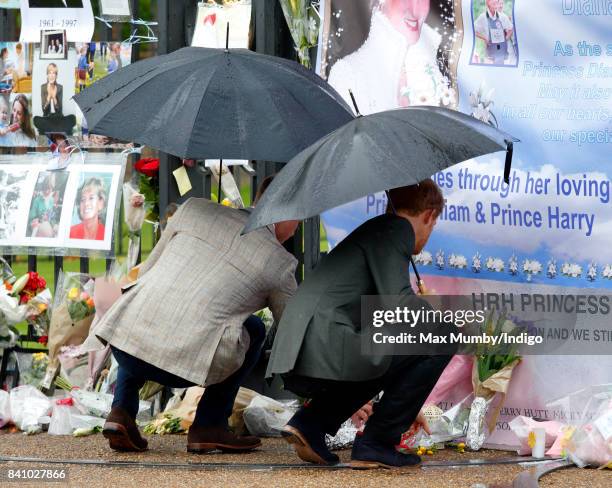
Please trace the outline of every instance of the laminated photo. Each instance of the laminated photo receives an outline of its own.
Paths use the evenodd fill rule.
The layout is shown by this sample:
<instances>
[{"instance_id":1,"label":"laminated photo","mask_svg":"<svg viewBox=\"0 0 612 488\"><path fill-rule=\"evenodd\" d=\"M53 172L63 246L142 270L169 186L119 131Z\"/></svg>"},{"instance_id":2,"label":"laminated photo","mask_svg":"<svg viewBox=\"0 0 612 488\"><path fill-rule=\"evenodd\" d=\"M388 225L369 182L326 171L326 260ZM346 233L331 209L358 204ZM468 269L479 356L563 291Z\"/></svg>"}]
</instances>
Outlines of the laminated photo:
<instances>
[{"instance_id":1,"label":"laminated photo","mask_svg":"<svg viewBox=\"0 0 612 488\"><path fill-rule=\"evenodd\" d=\"M0 147L35 147L38 145L36 132L33 125L32 116L32 111L31 94L19 93L13 93L8 97L0 96Z\"/></svg>"},{"instance_id":2,"label":"laminated photo","mask_svg":"<svg viewBox=\"0 0 612 488\"><path fill-rule=\"evenodd\" d=\"M115 214L119 193L121 165L87 165L85 166L73 166L69 168L72 172L72 179L70 200L72 204L65 231L66 246L72 248L109 251L112 249L112 239Z\"/></svg>"},{"instance_id":3,"label":"laminated photo","mask_svg":"<svg viewBox=\"0 0 612 488\"><path fill-rule=\"evenodd\" d=\"M71 99L75 92L74 75L74 67L77 57L75 48L67 48L66 59L42 59L36 54L33 69L33 91L32 95L33 113L33 123L40 135L60 132L71 136L76 128L76 108L74 103Z\"/></svg>"},{"instance_id":4,"label":"laminated photo","mask_svg":"<svg viewBox=\"0 0 612 488\"><path fill-rule=\"evenodd\" d=\"M7 98L12 94L17 93L31 93L32 83L33 46L29 44L18 42L0 42L0 96Z\"/></svg>"},{"instance_id":5,"label":"laminated photo","mask_svg":"<svg viewBox=\"0 0 612 488\"><path fill-rule=\"evenodd\" d=\"M24 42L40 42L40 30L52 29L65 30L68 42L85 42L92 38L94 30L94 20L91 0L21 0L20 7L22 20L21 25L20 40Z\"/></svg>"},{"instance_id":6,"label":"laminated photo","mask_svg":"<svg viewBox=\"0 0 612 488\"><path fill-rule=\"evenodd\" d=\"M518 65L518 48L514 12L514 0L472 0L472 24L474 35L474 41L470 64L478 64L496 66L509 66L514 67Z\"/></svg>"},{"instance_id":7,"label":"laminated photo","mask_svg":"<svg viewBox=\"0 0 612 488\"><path fill-rule=\"evenodd\" d=\"M131 63L132 49L131 45L118 42L92 42L88 43L76 43L77 56L75 64L75 79L74 84L78 93L100 79L113 73L119 69ZM79 144L82 148L101 147L126 148L129 144L106 136L89 133L85 118L76 104L70 99L70 103L74 108L77 119L74 135Z\"/></svg>"},{"instance_id":8,"label":"laminated photo","mask_svg":"<svg viewBox=\"0 0 612 488\"><path fill-rule=\"evenodd\" d=\"M6 242L10 242L16 233L20 219L20 214L19 209L28 175L28 168L23 166L0 165L0 243Z\"/></svg>"},{"instance_id":9,"label":"laminated photo","mask_svg":"<svg viewBox=\"0 0 612 488\"><path fill-rule=\"evenodd\" d=\"M128 20L131 19L131 9L129 0L99 0L100 13L103 18L114 21Z\"/></svg>"},{"instance_id":10,"label":"laminated photo","mask_svg":"<svg viewBox=\"0 0 612 488\"><path fill-rule=\"evenodd\" d=\"M40 54L40 59L67 59L68 48L66 40L66 34L64 30L52 30L50 31L41 31Z\"/></svg>"},{"instance_id":11,"label":"laminated photo","mask_svg":"<svg viewBox=\"0 0 612 488\"><path fill-rule=\"evenodd\" d=\"M69 175L66 171L41 171L39 173L32 197L28 215L28 224L25 236L29 238L50 239L58 238L59 233L60 220L64 201L64 197Z\"/></svg>"}]
</instances>

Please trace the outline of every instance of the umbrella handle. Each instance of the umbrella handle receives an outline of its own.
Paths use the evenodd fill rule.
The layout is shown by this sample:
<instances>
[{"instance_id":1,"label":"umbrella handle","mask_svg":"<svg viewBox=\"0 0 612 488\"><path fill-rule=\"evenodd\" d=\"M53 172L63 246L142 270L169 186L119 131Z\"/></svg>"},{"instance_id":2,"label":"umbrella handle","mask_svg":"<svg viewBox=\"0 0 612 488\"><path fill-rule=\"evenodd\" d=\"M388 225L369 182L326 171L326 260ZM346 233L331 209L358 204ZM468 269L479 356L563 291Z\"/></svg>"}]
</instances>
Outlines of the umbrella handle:
<instances>
[{"instance_id":1,"label":"umbrella handle","mask_svg":"<svg viewBox=\"0 0 612 488\"><path fill-rule=\"evenodd\" d=\"M507 148L505 161L504 174L504 180L506 184L510 184L510 175L513 153L513 141L509 140L506 140Z\"/></svg>"},{"instance_id":2,"label":"umbrella handle","mask_svg":"<svg viewBox=\"0 0 612 488\"><path fill-rule=\"evenodd\" d=\"M411 255L410 260L410 264L411 264L414 271L417 283L417 286L420 293L423 294L425 289L425 284L423 280L421 278L415 263Z\"/></svg>"},{"instance_id":3,"label":"umbrella handle","mask_svg":"<svg viewBox=\"0 0 612 488\"><path fill-rule=\"evenodd\" d=\"M218 185L218 202L216 203L221 203L222 180L223 162L223 161L221 158L220 160L219 174Z\"/></svg>"}]
</instances>

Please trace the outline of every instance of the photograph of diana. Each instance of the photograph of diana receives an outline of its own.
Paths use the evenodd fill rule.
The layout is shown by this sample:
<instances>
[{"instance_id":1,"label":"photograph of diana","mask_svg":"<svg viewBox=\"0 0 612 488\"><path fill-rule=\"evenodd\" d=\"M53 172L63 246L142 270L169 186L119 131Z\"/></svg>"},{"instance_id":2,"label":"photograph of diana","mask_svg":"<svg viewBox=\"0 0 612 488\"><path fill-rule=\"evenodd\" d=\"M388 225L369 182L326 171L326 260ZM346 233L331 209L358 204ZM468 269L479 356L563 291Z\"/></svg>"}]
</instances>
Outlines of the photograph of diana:
<instances>
[{"instance_id":1,"label":"photograph of diana","mask_svg":"<svg viewBox=\"0 0 612 488\"><path fill-rule=\"evenodd\" d=\"M67 59L66 38L66 32L62 30L45 31L41 31L40 55L40 59L46 59L50 60L55 59Z\"/></svg>"},{"instance_id":2,"label":"photograph of diana","mask_svg":"<svg viewBox=\"0 0 612 488\"><path fill-rule=\"evenodd\" d=\"M108 197L112 178L111 174L84 173L81 176L81 183L77 192L73 209L72 226L70 227L69 238L73 239L95 241L103 241L105 238L108 203Z\"/></svg>"},{"instance_id":3,"label":"photograph of diana","mask_svg":"<svg viewBox=\"0 0 612 488\"><path fill-rule=\"evenodd\" d=\"M47 238L56 238L58 233L64 197L68 179L68 173L62 172L41 171L38 176L33 195L28 218L28 224L26 233L26 237Z\"/></svg>"},{"instance_id":4,"label":"photograph of diana","mask_svg":"<svg viewBox=\"0 0 612 488\"><path fill-rule=\"evenodd\" d=\"M457 105L456 65L462 38L459 30L455 29L455 23L459 22L452 0L434 1L424 0L333 0L326 4L322 61L319 73L350 103L349 89L353 91L361 113L366 114L414 105L435 105L453 108Z\"/></svg>"},{"instance_id":5,"label":"photograph of diana","mask_svg":"<svg viewBox=\"0 0 612 488\"><path fill-rule=\"evenodd\" d=\"M473 49L470 64L517 67L519 58L514 13L514 0L472 0L472 12L474 36Z\"/></svg>"}]
</instances>

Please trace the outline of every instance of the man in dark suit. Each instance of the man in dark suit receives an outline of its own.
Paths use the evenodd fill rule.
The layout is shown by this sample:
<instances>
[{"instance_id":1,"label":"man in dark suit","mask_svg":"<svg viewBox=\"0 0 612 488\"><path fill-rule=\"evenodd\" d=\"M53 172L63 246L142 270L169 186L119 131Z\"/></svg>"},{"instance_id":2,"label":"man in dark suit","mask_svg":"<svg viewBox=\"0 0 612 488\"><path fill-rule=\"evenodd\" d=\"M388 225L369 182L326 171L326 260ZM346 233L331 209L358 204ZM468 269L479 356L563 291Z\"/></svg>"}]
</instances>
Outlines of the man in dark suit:
<instances>
[{"instance_id":1,"label":"man in dark suit","mask_svg":"<svg viewBox=\"0 0 612 488\"><path fill-rule=\"evenodd\" d=\"M375 405L373 414L368 420L363 435L356 438L352 453L353 464L360 468L413 466L421 463L418 456L398 453L394 447L415 420L428 430L427 424L419 412L451 356L362 355L361 297L367 295L392 295L398 297L402 305L417 309L429 306L423 299L415 295L411 287L409 272L409 258L423 249L444 206L443 194L431 179L417 185L390 190L390 196L394 211L369 220L350 234L328 255L302 284L294 297L288 304L278 328L267 373L282 375L286 388L301 396L311 398L310 402L296 413L284 429L283 435L295 448L299 457L306 461L322 464L336 464L339 458L325 447L325 433L334 434L342 423L356 410L384 390L382 400Z\"/></svg>"},{"instance_id":2,"label":"man in dark suit","mask_svg":"<svg viewBox=\"0 0 612 488\"><path fill-rule=\"evenodd\" d=\"M29 7L32 8L83 8L83 4L82 0L29 0Z\"/></svg>"}]
</instances>

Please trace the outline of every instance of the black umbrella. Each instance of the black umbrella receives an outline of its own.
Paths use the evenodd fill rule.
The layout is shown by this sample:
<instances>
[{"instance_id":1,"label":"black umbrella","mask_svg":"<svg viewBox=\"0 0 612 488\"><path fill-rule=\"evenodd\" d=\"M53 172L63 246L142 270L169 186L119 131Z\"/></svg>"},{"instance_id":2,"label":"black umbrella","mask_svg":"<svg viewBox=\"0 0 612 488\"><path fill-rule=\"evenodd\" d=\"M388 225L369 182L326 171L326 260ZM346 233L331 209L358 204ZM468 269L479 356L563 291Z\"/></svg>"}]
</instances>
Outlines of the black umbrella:
<instances>
[{"instance_id":1,"label":"black umbrella","mask_svg":"<svg viewBox=\"0 0 612 488\"><path fill-rule=\"evenodd\" d=\"M509 176L514 138L485 123L457 111L436 107L421 106L382 112L357 118L319 140L296 156L282 169L269 186L247 222L244 232L284 220L301 220L357 199L368 194L417 183L448 167L471 158L499 151L506 150L505 179Z\"/></svg>"},{"instance_id":2,"label":"black umbrella","mask_svg":"<svg viewBox=\"0 0 612 488\"><path fill-rule=\"evenodd\" d=\"M188 47L169 54L147 59L125 67L99 81L75 96L75 100L83 112L90 132L146 145L183 158L194 159L210 159L231 158L285 162L324 135L351 120L354 114L333 88L313 72L290 60L259 54L243 49L216 49Z\"/></svg>"}]
</instances>

